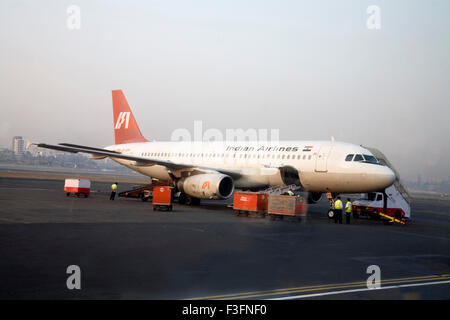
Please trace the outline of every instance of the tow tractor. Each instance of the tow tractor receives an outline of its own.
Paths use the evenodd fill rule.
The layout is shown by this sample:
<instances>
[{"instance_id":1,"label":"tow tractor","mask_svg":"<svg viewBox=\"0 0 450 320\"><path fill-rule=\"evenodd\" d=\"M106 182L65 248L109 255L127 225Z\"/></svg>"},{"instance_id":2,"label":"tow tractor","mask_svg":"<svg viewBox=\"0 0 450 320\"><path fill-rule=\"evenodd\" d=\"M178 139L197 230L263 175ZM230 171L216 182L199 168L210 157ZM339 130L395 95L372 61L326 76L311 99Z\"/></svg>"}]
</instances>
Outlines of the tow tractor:
<instances>
[{"instance_id":1,"label":"tow tractor","mask_svg":"<svg viewBox=\"0 0 450 320\"><path fill-rule=\"evenodd\" d=\"M363 194L357 199L352 202L353 210L353 218L357 219L363 216L373 219L381 219L384 223L389 224L396 222L404 225L409 218L410 220L411 214L410 205L407 197L402 194L394 184L383 191L385 192L374 192Z\"/></svg>"}]
</instances>

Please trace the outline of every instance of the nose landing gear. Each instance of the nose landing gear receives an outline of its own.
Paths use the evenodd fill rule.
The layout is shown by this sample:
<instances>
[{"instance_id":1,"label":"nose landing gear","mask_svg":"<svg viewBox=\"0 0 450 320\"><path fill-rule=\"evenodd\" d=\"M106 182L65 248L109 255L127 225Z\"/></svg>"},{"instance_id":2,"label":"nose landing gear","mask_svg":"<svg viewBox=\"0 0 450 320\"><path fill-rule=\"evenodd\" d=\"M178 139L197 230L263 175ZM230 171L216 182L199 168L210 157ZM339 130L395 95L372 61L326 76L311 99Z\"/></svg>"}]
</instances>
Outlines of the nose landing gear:
<instances>
[{"instance_id":1,"label":"nose landing gear","mask_svg":"<svg viewBox=\"0 0 450 320\"><path fill-rule=\"evenodd\" d=\"M338 195L339 194L331 193L326 193L326 196L329 201L329 205L330 207L327 214L328 218L333 219L335 215L334 208L334 200Z\"/></svg>"}]
</instances>

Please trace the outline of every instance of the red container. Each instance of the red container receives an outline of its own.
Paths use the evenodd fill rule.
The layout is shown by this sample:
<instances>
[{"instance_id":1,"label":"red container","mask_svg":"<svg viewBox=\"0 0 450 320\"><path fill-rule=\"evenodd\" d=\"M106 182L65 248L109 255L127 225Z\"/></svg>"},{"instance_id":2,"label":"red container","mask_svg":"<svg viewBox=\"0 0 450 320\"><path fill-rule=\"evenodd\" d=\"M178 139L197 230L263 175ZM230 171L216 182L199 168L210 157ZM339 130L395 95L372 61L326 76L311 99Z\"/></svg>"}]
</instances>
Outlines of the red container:
<instances>
[{"instance_id":1,"label":"red container","mask_svg":"<svg viewBox=\"0 0 450 320\"><path fill-rule=\"evenodd\" d=\"M172 192L171 187L165 186L158 186L153 188L153 204L156 205L171 205L172 203L172 198L171 194Z\"/></svg>"},{"instance_id":2,"label":"red container","mask_svg":"<svg viewBox=\"0 0 450 320\"><path fill-rule=\"evenodd\" d=\"M233 209L237 211L260 212L265 212L267 209L267 203L268 195L263 193L245 192L235 192L233 202Z\"/></svg>"}]
</instances>

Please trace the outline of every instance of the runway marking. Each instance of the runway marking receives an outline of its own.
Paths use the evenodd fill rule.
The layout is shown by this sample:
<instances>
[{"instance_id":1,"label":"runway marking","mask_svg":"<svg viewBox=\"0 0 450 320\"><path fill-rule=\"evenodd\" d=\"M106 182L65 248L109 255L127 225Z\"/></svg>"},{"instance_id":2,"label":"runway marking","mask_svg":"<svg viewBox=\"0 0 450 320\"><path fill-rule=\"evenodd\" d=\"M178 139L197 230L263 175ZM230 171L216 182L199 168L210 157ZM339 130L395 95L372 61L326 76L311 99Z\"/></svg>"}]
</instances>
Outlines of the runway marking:
<instances>
[{"instance_id":1,"label":"runway marking","mask_svg":"<svg viewBox=\"0 0 450 320\"><path fill-rule=\"evenodd\" d=\"M424 238L439 240L450 241L450 238L441 237L435 236L424 235L412 232L406 231L405 232L390 230L386 230L387 232L404 235L409 236L414 236Z\"/></svg>"},{"instance_id":2,"label":"runway marking","mask_svg":"<svg viewBox=\"0 0 450 320\"><path fill-rule=\"evenodd\" d=\"M322 296L331 295L343 294L350 293L368 291L376 291L380 290L400 288L421 286L434 285L450 283L450 279L446 281L429 282L421 283L409 284L389 286L377 288L367 288L347 290L335 291L321 293L292 296L285 297L270 299L271 300L286 300L301 299L305 298Z\"/></svg>"},{"instance_id":3,"label":"runway marking","mask_svg":"<svg viewBox=\"0 0 450 320\"><path fill-rule=\"evenodd\" d=\"M189 300L224 300L247 299L251 298L256 299L264 297L276 296L306 292L310 292L328 290L341 289L359 287L367 287L367 281L362 281L360 282L353 282L334 284L330 284L298 287L259 291L240 293L228 294L194 298L188 299ZM450 280L450 274L446 274L442 275L433 275L413 277L381 280L381 285L394 284L398 284L410 282L418 282L444 280Z\"/></svg>"},{"instance_id":4,"label":"runway marking","mask_svg":"<svg viewBox=\"0 0 450 320\"><path fill-rule=\"evenodd\" d=\"M18 190L35 190L44 191L53 190L55 189L41 188L25 187L0 187L0 189Z\"/></svg>"}]
</instances>

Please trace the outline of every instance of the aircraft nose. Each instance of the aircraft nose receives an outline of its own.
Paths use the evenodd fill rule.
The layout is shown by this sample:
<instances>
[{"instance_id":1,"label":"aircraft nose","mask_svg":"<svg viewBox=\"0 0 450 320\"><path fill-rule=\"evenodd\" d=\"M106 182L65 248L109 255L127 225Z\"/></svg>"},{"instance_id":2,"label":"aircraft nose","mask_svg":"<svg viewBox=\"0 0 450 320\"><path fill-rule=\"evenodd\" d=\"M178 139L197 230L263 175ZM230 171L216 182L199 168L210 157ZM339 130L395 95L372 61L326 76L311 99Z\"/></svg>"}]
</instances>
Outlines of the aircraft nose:
<instances>
[{"instance_id":1,"label":"aircraft nose","mask_svg":"<svg viewBox=\"0 0 450 320\"><path fill-rule=\"evenodd\" d=\"M393 184L396 178L395 173L388 167L380 167L380 169L377 175L376 179L381 189L387 188Z\"/></svg>"}]
</instances>

